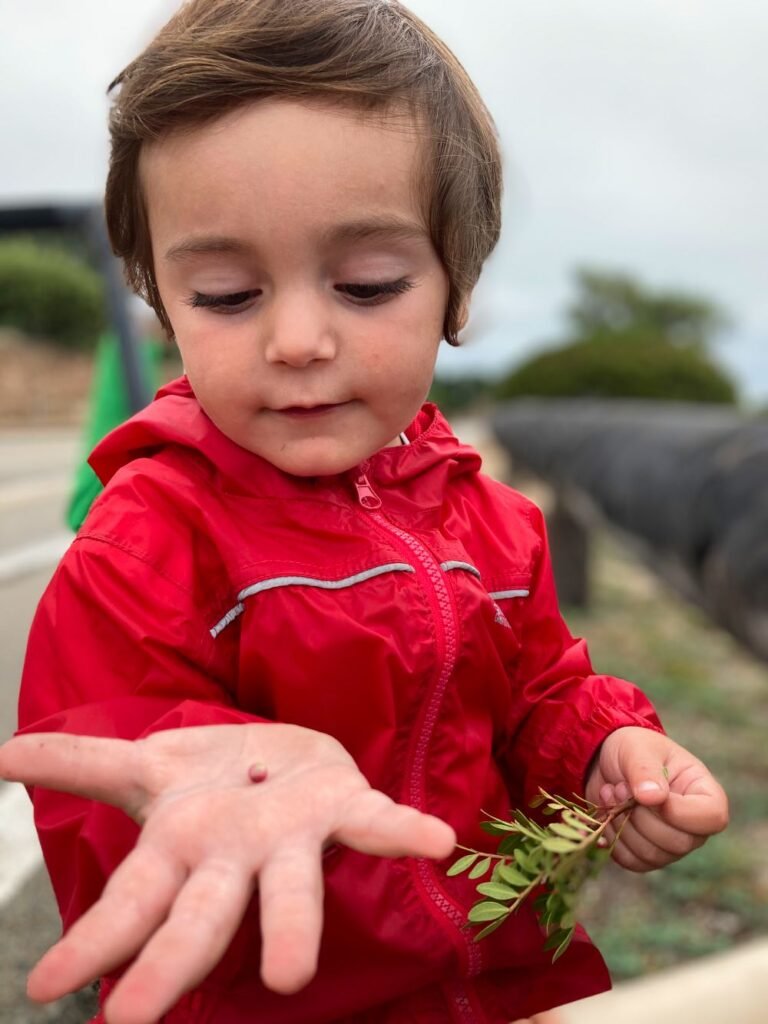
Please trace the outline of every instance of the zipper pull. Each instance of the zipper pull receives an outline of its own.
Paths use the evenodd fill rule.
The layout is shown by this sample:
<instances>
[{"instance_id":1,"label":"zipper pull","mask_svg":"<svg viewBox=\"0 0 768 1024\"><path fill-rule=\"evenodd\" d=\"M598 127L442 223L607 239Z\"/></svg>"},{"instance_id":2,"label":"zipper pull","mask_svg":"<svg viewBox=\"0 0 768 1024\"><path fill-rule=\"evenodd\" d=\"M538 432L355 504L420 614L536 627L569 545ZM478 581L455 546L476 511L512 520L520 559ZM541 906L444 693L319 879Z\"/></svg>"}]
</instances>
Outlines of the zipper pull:
<instances>
[{"instance_id":1,"label":"zipper pull","mask_svg":"<svg viewBox=\"0 0 768 1024\"><path fill-rule=\"evenodd\" d=\"M381 508L382 504L381 500L373 489L365 473L361 473L355 480L355 486L359 502L361 506L368 510L373 510Z\"/></svg>"}]
</instances>

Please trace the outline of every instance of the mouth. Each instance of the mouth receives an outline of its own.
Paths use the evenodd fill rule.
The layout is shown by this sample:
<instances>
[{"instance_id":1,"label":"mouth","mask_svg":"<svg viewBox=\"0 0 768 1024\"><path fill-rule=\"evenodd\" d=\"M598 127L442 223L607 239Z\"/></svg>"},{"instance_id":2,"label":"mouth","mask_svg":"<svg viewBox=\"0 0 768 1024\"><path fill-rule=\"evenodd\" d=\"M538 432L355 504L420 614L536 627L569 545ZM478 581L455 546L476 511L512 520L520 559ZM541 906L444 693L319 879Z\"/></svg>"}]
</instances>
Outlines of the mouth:
<instances>
[{"instance_id":1,"label":"mouth","mask_svg":"<svg viewBox=\"0 0 768 1024\"><path fill-rule=\"evenodd\" d=\"M290 406L281 408L274 410L278 414L292 418L308 418L322 416L341 408L349 404L348 402L339 402L341 403L321 404L310 406Z\"/></svg>"}]
</instances>

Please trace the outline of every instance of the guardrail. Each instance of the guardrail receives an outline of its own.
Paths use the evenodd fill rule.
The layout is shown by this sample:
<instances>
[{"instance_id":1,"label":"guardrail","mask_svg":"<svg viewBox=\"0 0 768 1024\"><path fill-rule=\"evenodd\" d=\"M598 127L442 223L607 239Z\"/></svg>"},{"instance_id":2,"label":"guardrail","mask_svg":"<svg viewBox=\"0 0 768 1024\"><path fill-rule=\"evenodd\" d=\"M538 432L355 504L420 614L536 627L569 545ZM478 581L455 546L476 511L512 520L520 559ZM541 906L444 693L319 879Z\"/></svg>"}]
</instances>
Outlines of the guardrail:
<instances>
[{"instance_id":1,"label":"guardrail","mask_svg":"<svg viewBox=\"0 0 768 1024\"><path fill-rule=\"evenodd\" d=\"M768 660L768 418L749 417L726 407L645 401L524 399L508 403L497 409L492 422L496 437L513 459L554 486L557 504L549 522L558 587L563 604L584 604L588 599L588 563L589 533L597 524L608 524L628 538L652 568L763 659Z\"/></svg>"}]
</instances>

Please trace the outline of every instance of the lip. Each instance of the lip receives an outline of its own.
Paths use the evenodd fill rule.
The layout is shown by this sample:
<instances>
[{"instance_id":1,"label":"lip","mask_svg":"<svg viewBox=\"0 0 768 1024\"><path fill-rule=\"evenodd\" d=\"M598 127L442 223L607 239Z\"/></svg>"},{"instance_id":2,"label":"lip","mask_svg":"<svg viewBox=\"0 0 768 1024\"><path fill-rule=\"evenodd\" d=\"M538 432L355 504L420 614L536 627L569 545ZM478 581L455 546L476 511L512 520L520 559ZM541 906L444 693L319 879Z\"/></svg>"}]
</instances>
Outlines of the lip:
<instances>
[{"instance_id":1,"label":"lip","mask_svg":"<svg viewBox=\"0 0 768 1024\"><path fill-rule=\"evenodd\" d=\"M345 406L350 403L344 402L339 403L321 404L311 406L295 406L285 407L274 410L278 414L292 418L299 418L299 419L323 416Z\"/></svg>"}]
</instances>

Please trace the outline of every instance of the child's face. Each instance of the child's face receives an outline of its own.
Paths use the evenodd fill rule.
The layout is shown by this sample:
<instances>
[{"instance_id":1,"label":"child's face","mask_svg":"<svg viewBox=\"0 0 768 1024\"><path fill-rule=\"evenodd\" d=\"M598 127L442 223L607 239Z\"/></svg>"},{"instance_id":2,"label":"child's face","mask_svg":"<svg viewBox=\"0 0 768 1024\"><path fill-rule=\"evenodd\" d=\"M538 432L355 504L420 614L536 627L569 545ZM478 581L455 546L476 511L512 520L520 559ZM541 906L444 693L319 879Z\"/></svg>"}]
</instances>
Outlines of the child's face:
<instances>
[{"instance_id":1,"label":"child's face","mask_svg":"<svg viewBox=\"0 0 768 1024\"><path fill-rule=\"evenodd\" d=\"M396 439L414 417L428 392L441 335L450 284L425 227L416 185L422 148L415 131L398 130L344 108L282 100L259 101L187 134L171 136L146 148L140 157L157 283L193 389L207 414L231 440L295 475L323 475L346 471Z\"/></svg>"}]
</instances>

